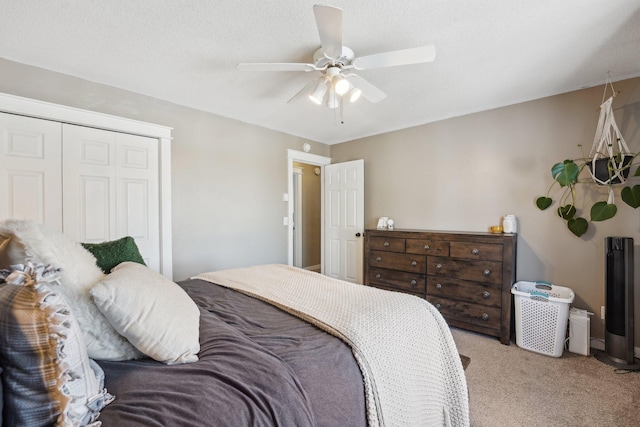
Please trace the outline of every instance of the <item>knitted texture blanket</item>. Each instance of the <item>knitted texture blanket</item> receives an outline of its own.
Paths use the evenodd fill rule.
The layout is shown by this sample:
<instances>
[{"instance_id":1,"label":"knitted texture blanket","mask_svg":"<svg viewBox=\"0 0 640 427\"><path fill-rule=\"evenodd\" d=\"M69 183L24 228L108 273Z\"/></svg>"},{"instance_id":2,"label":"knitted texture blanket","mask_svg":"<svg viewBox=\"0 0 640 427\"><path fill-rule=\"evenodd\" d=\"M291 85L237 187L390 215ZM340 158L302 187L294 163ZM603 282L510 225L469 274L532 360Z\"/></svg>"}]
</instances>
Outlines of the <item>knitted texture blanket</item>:
<instances>
[{"instance_id":1,"label":"knitted texture blanket","mask_svg":"<svg viewBox=\"0 0 640 427\"><path fill-rule=\"evenodd\" d=\"M414 296L346 282L316 273L285 265L271 264L199 274L196 278L234 289L262 300L311 323L348 343L362 372L366 394L368 422L370 426L469 426L469 408L467 386L462 365L448 326L439 312L427 301Z\"/></svg>"}]
</instances>

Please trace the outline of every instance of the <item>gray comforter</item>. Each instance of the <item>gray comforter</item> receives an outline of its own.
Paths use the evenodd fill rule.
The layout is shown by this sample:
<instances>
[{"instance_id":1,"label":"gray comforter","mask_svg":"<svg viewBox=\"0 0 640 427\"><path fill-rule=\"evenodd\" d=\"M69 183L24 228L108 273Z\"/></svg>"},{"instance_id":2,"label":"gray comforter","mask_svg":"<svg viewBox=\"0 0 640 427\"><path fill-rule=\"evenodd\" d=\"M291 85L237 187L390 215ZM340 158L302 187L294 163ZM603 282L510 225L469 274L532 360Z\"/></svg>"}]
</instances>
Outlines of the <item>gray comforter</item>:
<instances>
[{"instance_id":1,"label":"gray comforter","mask_svg":"<svg viewBox=\"0 0 640 427\"><path fill-rule=\"evenodd\" d=\"M99 362L105 372L107 390L117 398L101 412L100 419L105 427L116 426L366 426L365 397L361 373L349 347L345 343L313 326L270 305L232 290L199 280L189 280L180 283L201 309L199 361L193 364L168 366L148 359L124 362Z\"/></svg>"}]
</instances>

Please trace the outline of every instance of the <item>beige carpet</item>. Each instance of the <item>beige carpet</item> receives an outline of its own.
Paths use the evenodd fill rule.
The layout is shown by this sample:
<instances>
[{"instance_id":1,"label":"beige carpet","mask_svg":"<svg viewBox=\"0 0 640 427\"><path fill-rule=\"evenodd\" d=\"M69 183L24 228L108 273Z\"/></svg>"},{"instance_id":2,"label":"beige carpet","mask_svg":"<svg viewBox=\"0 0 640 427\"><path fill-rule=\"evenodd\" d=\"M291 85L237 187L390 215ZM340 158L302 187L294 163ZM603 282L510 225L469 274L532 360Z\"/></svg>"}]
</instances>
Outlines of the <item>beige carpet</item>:
<instances>
[{"instance_id":1,"label":"beige carpet","mask_svg":"<svg viewBox=\"0 0 640 427\"><path fill-rule=\"evenodd\" d=\"M617 374L614 368L591 357L582 356L565 351L561 358L554 358L518 348L513 342L510 346L503 346L494 338L452 328L453 337L460 353L470 357L471 362L465 371L470 394L470 411L471 425L475 427L518 426L596 426L640 427L640 373Z\"/></svg>"}]
</instances>

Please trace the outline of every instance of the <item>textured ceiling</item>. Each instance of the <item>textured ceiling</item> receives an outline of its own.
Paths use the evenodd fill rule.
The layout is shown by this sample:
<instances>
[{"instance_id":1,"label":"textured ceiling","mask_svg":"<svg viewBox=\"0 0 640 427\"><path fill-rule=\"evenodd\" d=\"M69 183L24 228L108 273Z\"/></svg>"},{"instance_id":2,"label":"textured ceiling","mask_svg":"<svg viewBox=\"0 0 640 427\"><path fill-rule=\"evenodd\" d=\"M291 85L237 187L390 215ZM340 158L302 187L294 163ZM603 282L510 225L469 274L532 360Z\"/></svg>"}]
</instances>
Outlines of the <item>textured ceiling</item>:
<instances>
[{"instance_id":1,"label":"textured ceiling","mask_svg":"<svg viewBox=\"0 0 640 427\"><path fill-rule=\"evenodd\" d=\"M319 73L289 72L248 72L235 69L240 62L310 62L320 43L312 8L317 1L295 0L108 0L53 0L43 1L3 0L0 4L0 57L94 81L324 143L333 144L483 110L549 96L603 83L609 73L613 81L640 76L640 0L548 0L526 1L502 0L335 0L323 3L343 9L343 42L358 56L431 44L437 46L437 59L432 63L363 71L358 74L385 92L388 97L375 105L361 98L356 104L345 104L342 125L338 112L303 100L288 105L287 101Z\"/></svg>"}]
</instances>

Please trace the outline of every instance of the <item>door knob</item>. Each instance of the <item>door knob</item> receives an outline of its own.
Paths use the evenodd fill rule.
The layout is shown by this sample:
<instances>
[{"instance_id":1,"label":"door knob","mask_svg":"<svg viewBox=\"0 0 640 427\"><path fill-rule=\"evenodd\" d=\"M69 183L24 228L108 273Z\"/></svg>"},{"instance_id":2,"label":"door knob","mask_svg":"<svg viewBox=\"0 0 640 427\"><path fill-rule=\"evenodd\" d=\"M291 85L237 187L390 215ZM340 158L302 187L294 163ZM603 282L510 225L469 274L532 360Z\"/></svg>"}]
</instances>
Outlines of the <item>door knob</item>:
<instances>
[{"instance_id":1,"label":"door knob","mask_svg":"<svg viewBox=\"0 0 640 427\"><path fill-rule=\"evenodd\" d=\"M355 234L356 237L360 237L361 236L361 232L360 234L359 232Z\"/></svg>"}]
</instances>

